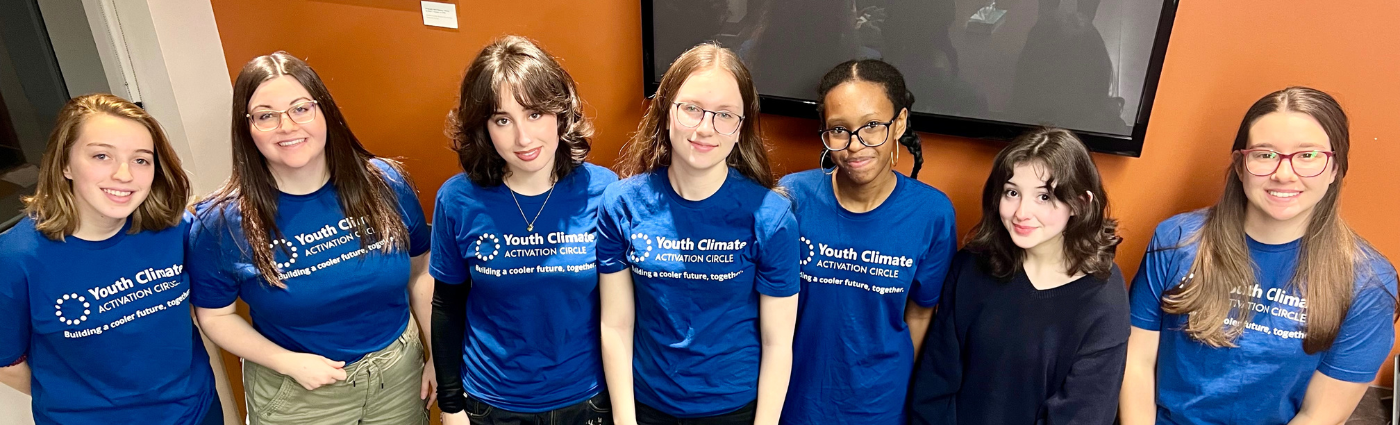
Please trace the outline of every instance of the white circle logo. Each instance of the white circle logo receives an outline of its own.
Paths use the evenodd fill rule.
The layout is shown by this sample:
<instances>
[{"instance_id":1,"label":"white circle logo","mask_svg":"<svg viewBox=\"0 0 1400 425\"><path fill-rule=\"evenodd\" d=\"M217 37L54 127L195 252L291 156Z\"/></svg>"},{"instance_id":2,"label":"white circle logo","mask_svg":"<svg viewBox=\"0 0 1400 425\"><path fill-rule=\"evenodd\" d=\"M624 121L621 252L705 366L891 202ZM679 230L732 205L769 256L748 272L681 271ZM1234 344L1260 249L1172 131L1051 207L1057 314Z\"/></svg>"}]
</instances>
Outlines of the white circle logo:
<instances>
[{"instance_id":1,"label":"white circle logo","mask_svg":"<svg viewBox=\"0 0 1400 425\"><path fill-rule=\"evenodd\" d=\"M630 235L630 239L632 243L632 249L627 258L634 263L639 263L649 258L653 248L651 239L648 235L641 233L635 233Z\"/></svg>"},{"instance_id":2,"label":"white circle logo","mask_svg":"<svg viewBox=\"0 0 1400 425\"><path fill-rule=\"evenodd\" d=\"M284 269L289 267L294 264L298 255L298 247L293 246L291 242L284 239L280 239L270 243L269 248L275 251L273 252L280 251L277 246L280 244L285 246L286 248L285 252L289 254L286 262L275 262L277 267L280 269Z\"/></svg>"},{"instance_id":3,"label":"white circle logo","mask_svg":"<svg viewBox=\"0 0 1400 425\"><path fill-rule=\"evenodd\" d=\"M811 240L804 237L800 237L800 241L805 245L806 250L806 254L800 261L800 265L806 265L814 258L815 250Z\"/></svg>"},{"instance_id":4,"label":"white circle logo","mask_svg":"<svg viewBox=\"0 0 1400 425\"><path fill-rule=\"evenodd\" d=\"M60 298L56 299L55 306L57 319L61 322L70 325L76 325L85 321L90 313L90 304L86 302L85 297L79 295L75 293L65 294ZM65 314L65 307L67 311Z\"/></svg>"},{"instance_id":5,"label":"white circle logo","mask_svg":"<svg viewBox=\"0 0 1400 425\"><path fill-rule=\"evenodd\" d=\"M500 246L499 239L493 234L487 233L480 235L475 244L475 256L482 261L490 261L498 254ZM485 252L489 250L489 255Z\"/></svg>"}]
</instances>

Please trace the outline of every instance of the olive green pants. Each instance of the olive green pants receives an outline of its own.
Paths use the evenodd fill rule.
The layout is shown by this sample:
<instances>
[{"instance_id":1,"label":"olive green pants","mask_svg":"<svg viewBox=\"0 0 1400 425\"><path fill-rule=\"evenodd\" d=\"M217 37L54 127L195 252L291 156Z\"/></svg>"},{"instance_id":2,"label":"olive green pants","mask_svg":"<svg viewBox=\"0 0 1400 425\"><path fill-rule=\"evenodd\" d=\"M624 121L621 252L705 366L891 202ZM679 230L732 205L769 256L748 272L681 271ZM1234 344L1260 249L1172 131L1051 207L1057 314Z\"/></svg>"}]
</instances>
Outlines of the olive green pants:
<instances>
[{"instance_id":1,"label":"olive green pants","mask_svg":"<svg viewBox=\"0 0 1400 425\"><path fill-rule=\"evenodd\" d=\"M425 407L425 401L419 398L424 361L424 351L416 324L410 321L405 332L387 347L344 367L348 379L308 391L292 378L250 361L243 360L243 378L249 425L329 425L374 424L411 425L428 423L428 412Z\"/></svg>"}]
</instances>

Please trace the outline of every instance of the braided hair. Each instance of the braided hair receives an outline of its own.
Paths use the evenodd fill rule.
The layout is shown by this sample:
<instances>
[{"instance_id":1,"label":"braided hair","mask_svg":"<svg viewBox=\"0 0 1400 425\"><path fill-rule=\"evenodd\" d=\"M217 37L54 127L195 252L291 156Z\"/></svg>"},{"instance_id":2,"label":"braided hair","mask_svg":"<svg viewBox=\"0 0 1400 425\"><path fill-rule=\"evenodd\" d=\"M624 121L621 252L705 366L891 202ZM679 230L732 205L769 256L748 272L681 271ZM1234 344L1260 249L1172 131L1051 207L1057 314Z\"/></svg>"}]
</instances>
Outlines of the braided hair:
<instances>
[{"instance_id":1,"label":"braided hair","mask_svg":"<svg viewBox=\"0 0 1400 425\"><path fill-rule=\"evenodd\" d=\"M817 107L818 115L824 115L824 98L834 88L844 83L854 81L864 81L876 84L883 88L895 111L910 110L915 101L914 95L907 89L902 74L892 65L877 59L849 60L836 66L823 77L819 85ZM916 178L922 166L923 160L920 138L912 128L912 125L907 125L903 134L899 135L898 142L910 152L914 159L914 164L910 176ZM829 158L825 158L821 166L826 169L834 166Z\"/></svg>"}]
</instances>

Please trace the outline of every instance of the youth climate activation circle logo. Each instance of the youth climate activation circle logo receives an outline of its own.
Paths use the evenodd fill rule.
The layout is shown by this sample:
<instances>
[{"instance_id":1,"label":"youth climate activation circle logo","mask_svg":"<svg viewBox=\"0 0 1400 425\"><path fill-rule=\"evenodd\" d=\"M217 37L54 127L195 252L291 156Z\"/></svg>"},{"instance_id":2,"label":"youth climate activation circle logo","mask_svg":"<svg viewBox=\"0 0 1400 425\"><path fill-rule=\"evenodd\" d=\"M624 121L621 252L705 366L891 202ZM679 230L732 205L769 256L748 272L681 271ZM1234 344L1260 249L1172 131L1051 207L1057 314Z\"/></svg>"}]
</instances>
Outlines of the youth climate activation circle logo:
<instances>
[{"instance_id":1,"label":"youth climate activation circle logo","mask_svg":"<svg viewBox=\"0 0 1400 425\"><path fill-rule=\"evenodd\" d=\"M499 240L494 234L486 233L479 236L475 244L475 256L482 261L490 261L498 254L500 246ZM490 250L490 254L486 254L486 250Z\"/></svg>"},{"instance_id":2,"label":"youth climate activation circle logo","mask_svg":"<svg viewBox=\"0 0 1400 425\"><path fill-rule=\"evenodd\" d=\"M800 242L805 245L806 253L800 261L800 265L806 265L814 258L815 250L813 245L811 241L804 237L800 237Z\"/></svg>"},{"instance_id":3,"label":"youth climate activation circle logo","mask_svg":"<svg viewBox=\"0 0 1400 425\"><path fill-rule=\"evenodd\" d=\"M648 259L653 248L651 239L648 235L641 233L635 233L630 235L630 239L632 243L632 249L628 256L629 262L638 263Z\"/></svg>"},{"instance_id":4,"label":"youth climate activation circle logo","mask_svg":"<svg viewBox=\"0 0 1400 425\"><path fill-rule=\"evenodd\" d=\"M298 248L294 246L290 241L284 239L280 239L270 243L269 248L275 251L274 253L279 250L278 245L280 244L285 246L289 255L286 262L275 262L277 267L280 269L284 269L289 267L294 264L298 255Z\"/></svg>"},{"instance_id":5,"label":"youth climate activation circle logo","mask_svg":"<svg viewBox=\"0 0 1400 425\"><path fill-rule=\"evenodd\" d=\"M75 293L65 294L60 298L56 299L55 306L57 319L61 322L70 325L76 325L85 321L90 313L90 304L86 302L85 297L79 295ZM66 311L70 314L65 314L65 307L68 307ZM77 313L81 309L81 314Z\"/></svg>"}]
</instances>

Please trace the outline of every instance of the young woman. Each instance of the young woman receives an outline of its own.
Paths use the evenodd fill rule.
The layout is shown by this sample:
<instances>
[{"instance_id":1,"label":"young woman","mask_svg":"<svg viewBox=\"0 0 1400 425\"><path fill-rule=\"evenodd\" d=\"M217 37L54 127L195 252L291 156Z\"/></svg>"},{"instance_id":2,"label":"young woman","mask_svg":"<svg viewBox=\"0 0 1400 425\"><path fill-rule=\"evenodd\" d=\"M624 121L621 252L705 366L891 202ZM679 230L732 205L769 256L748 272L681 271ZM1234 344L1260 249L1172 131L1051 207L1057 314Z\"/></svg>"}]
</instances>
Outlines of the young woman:
<instances>
[{"instance_id":1,"label":"young woman","mask_svg":"<svg viewBox=\"0 0 1400 425\"><path fill-rule=\"evenodd\" d=\"M830 171L816 169L789 175L780 183L792 197L801 232L800 256L802 289L794 351L804 354L796 359L781 422L785 424L904 424L905 397L918 346L922 344L956 245L954 211L950 200L939 190L894 171L902 137L914 137L908 126L908 113L913 100L898 69L877 59L844 62L827 73L820 83L818 109L824 122L820 137L835 168Z\"/></svg>"},{"instance_id":2,"label":"young woman","mask_svg":"<svg viewBox=\"0 0 1400 425\"><path fill-rule=\"evenodd\" d=\"M197 206L197 219L190 232L190 269L197 316L206 333L220 346L244 359L243 381L251 424L426 424L425 399L432 397L433 368L424 366L424 351L409 308L427 334L432 282L426 273L429 231L411 181L396 162L374 157L356 139L318 75L304 62L281 51L249 61L234 83L232 139L234 169L229 181ZM248 304L253 326L235 313L234 300L241 298Z\"/></svg>"},{"instance_id":3,"label":"young woman","mask_svg":"<svg viewBox=\"0 0 1400 425\"><path fill-rule=\"evenodd\" d=\"M36 194L26 199L25 217L0 237L0 366L0 381L32 396L33 417L37 424L123 423L196 425L222 423L223 418L206 349L190 316L183 240L189 224L181 218L191 188L179 160L158 123L140 107L110 94L91 94L72 99L62 109L42 160Z\"/></svg>"},{"instance_id":4,"label":"young woman","mask_svg":"<svg viewBox=\"0 0 1400 425\"><path fill-rule=\"evenodd\" d=\"M704 43L682 54L664 75L635 136L625 145L621 168L628 178L606 189L599 217L598 264L600 279L603 360L616 421L621 425L676 423L680 417L693 424L777 424L791 371L793 333L798 293L798 233L788 200L775 190L759 125L758 97L747 69L730 50Z\"/></svg>"},{"instance_id":5,"label":"young woman","mask_svg":"<svg viewBox=\"0 0 1400 425\"><path fill-rule=\"evenodd\" d=\"M921 355L910 392L911 424L1111 424L1115 416L1129 330L1128 303L1126 285L1113 260L1119 238L1116 234L1116 221L1108 216L1108 203L1096 168L1083 144L1068 130L1039 128L1021 136L998 154L982 194L982 217L965 248L955 256L938 307L938 313Z\"/></svg>"},{"instance_id":6,"label":"young woman","mask_svg":"<svg viewBox=\"0 0 1400 425\"><path fill-rule=\"evenodd\" d=\"M1122 424L1202 424L1207 423L1334 424L1346 421L1389 354L1394 337L1396 274L1392 265L1344 223L1338 212L1340 190L1349 164L1348 118L1332 97L1314 89L1295 87L1273 92L1254 103L1244 116L1232 148L1233 159L1220 200L1213 207L1172 217L1158 226L1132 286L1132 326L1121 406Z\"/></svg>"},{"instance_id":7,"label":"young woman","mask_svg":"<svg viewBox=\"0 0 1400 425\"><path fill-rule=\"evenodd\" d=\"M524 37L507 36L485 47L468 68L449 125L464 173L451 177L438 191L434 218L431 274L437 281L433 305L434 354L440 387L438 401L445 424L516 424L597 424L610 422L599 345L598 285L595 254L597 211L604 188L618 177L605 168L584 162L593 128L585 118L573 79L552 56Z\"/></svg>"}]
</instances>

